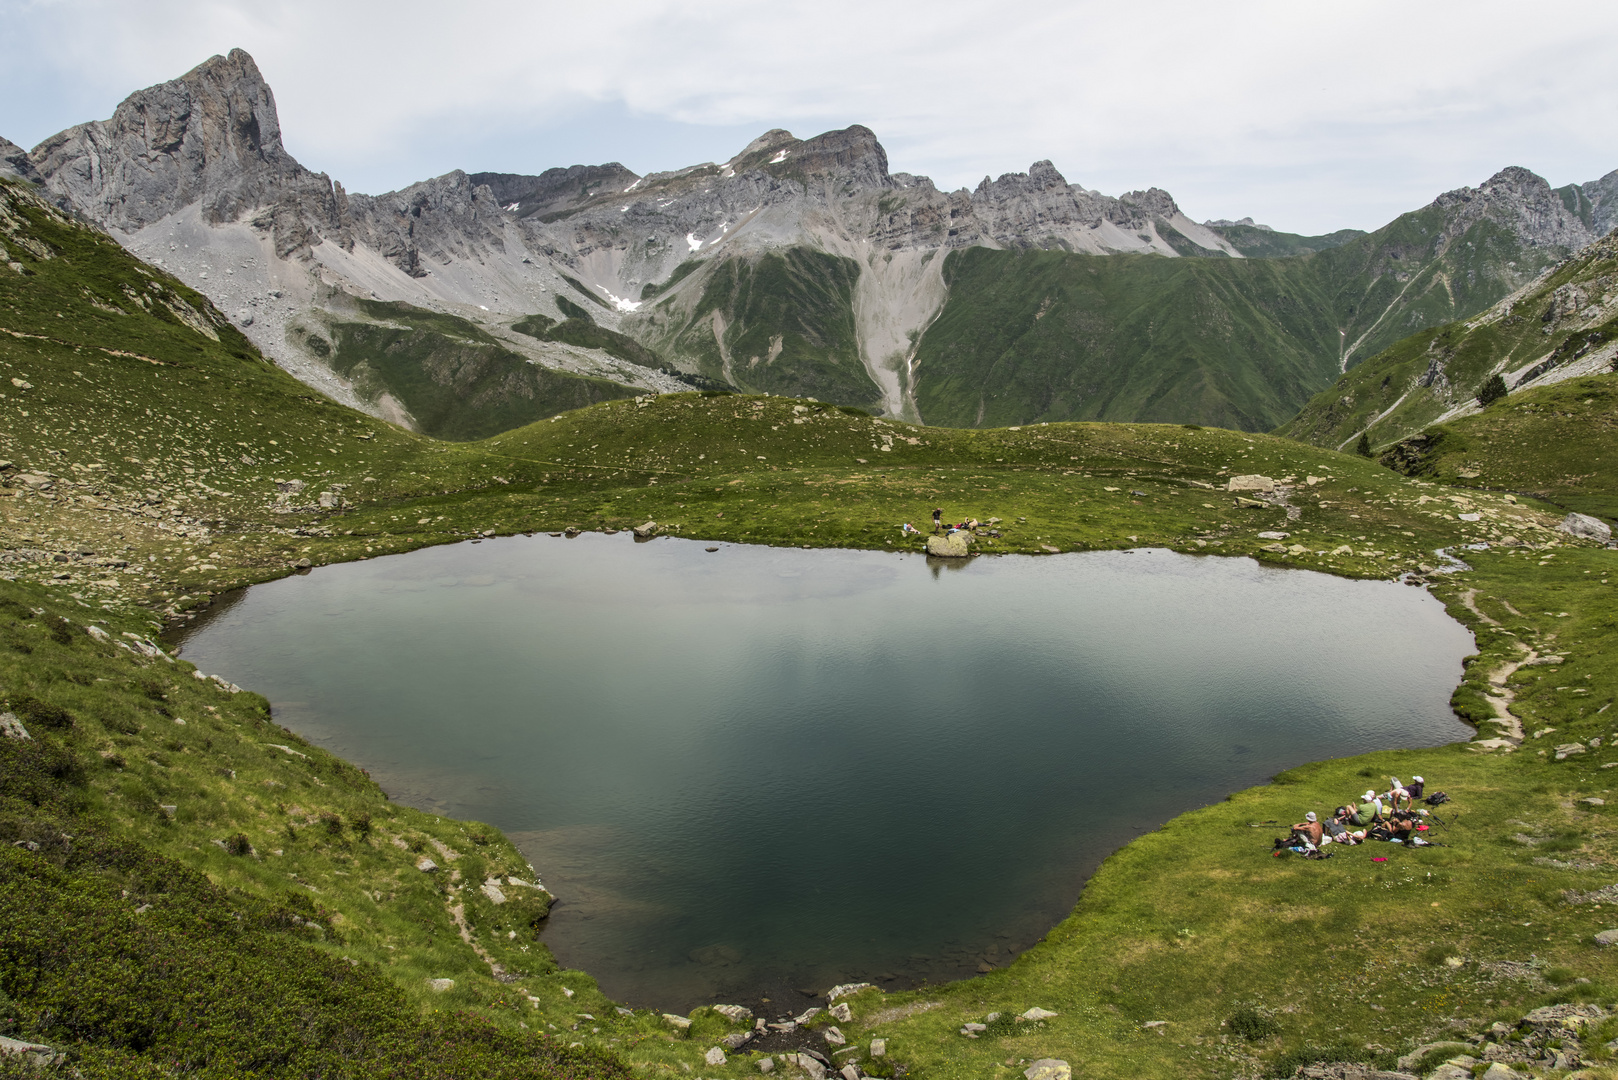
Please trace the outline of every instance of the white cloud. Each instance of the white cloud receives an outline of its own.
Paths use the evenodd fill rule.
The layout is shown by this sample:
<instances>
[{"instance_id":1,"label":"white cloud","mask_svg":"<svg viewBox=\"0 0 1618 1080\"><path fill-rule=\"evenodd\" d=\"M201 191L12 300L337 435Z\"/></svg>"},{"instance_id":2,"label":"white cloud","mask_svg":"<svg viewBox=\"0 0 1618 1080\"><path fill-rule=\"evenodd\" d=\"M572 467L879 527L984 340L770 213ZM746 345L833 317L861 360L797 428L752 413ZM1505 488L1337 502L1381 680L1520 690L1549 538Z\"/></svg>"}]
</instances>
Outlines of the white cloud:
<instances>
[{"instance_id":1,"label":"white cloud","mask_svg":"<svg viewBox=\"0 0 1618 1080\"><path fill-rule=\"evenodd\" d=\"M1296 231L1375 226L1453 186L1479 182L1504 164L1524 164L1557 183L1591 179L1618 166L1618 91L1603 53L1618 34L1618 7L1578 1L1525 9L1496 0L1331 5L1294 0L1205 5L1149 0L999 9L958 1L781 5L742 0L626 0L610 5L502 0L350 2L327 0L0 0L0 47L25 61L0 73L0 133L30 143L72 122L106 115L126 92L179 74L208 55L238 45L251 51L275 89L290 150L359 190L378 190L458 167L534 170L581 160L586 150L642 171L726 158L754 134L779 125L801 135L858 121L875 129L893 165L954 187L1050 157L1070 180L1112 193L1153 184L1169 189L1193 217L1250 215Z\"/></svg>"}]
</instances>

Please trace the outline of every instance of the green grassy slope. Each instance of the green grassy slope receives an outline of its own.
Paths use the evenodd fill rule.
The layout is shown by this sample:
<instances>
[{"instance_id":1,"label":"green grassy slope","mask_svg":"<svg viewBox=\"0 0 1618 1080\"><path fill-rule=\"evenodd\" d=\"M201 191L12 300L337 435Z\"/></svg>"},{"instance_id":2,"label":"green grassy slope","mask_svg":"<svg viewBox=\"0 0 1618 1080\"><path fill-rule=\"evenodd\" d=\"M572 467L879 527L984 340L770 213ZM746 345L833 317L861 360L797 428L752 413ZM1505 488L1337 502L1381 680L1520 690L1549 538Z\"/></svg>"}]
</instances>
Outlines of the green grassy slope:
<instances>
[{"instance_id":1,"label":"green grassy slope","mask_svg":"<svg viewBox=\"0 0 1618 1080\"><path fill-rule=\"evenodd\" d=\"M1012 252L975 248L949 254L944 270L950 300L919 342L915 363L917 403L927 422L952 426L999 426L1044 420L1115 419L1192 421L1246 429L1265 429L1291 415L1333 368L1337 335L1324 298L1296 279L1293 262L1271 260L1167 259L1149 256L1085 256L1056 252Z\"/></svg>"},{"instance_id":2,"label":"green grassy slope","mask_svg":"<svg viewBox=\"0 0 1618 1080\"><path fill-rule=\"evenodd\" d=\"M330 342L307 335L304 344L320 354L335 372L350 379L361 396L374 401L386 393L406 408L421 432L441 439L462 440L481 438L560 412L610 398L634 395L635 390L610 381L569 374L532 363L468 321L404 304L359 300L357 304L370 321L349 321L334 317L327 321ZM658 367L655 357L631 341L579 320L566 320L560 327L577 329L550 336L588 348L598 348L644 366Z\"/></svg>"},{"instance_id":3,"label":"green grassy slope","mask_svg":"<svg viewBox=\"0 0 1618 1080\"><path fill-rule=\"evenodd\" d=\"M0 287L0 572L0 693L31 725L38 761L0 739L0 839L32 839L0 864L0 903L32 920L0 935L0 981L22 1037L55 1040L86 1075L302 1075L344 1053L338 1075L516 1075L615 1074L614 1058L646 1077L759 1075L746 1048L711 1066L704 1055L732 1025L703 1009L683 1035L649 1012L617 1013L583 973L560 971L531 934L538 907L493 904L479 886L490 877L533 879L495 830L393 806L362 774L278 727L261 702L140 649L158 614L187 619L223 588L287 573L292 559L349 560L492 532L621 526L652 518L673 535L813 547L915 548L896 527L942 504L950 515L1003 519L979 551L1030 553L1154 545L1358 577L1414 572L1479 636L1453 704L1492 736L1500 707L1528 729L1521 749L1392 751L1302 768L1135 841L1101 866L1070 917L1029 953L981 979L855 999L848 1054L869 1075L1014 1078L1034 1058L1063 1057L1087 1077L1229 1077L1309 1057L1388 1056L1439 1034L1476 1030L1550 999L1618 999L1618 954L1593 945L1604 909L1565 898L1612 884L1614 866L1606 806L1581 801L1610 795L1618 650L1613 553L1555 532L1562 511L1533 497L1448 487L1292 439L1180 425L1055 423L991 430L924 429L790 398L695 393L603 402L476 443L446 443L400 431L319 400L216 325L217 343L162 306L109 312L123 284L174 290L201 318L224 322L162 275L26 199L9 201L8 252L48 242ZM1322 864L1268 857L1276 826L1413 771L1455 796L1440 849L1354 849ZM1532 479L1545 443L1612 417L1566 404L1519 413L1493 467ZM1003 1024L967 1040L960 1024L1035 1005L1059 1014L1036 1025ZM1257 501L1223 490L1229 477L1248 472L1283 481L1282 497ZM1436 574L1436 548L1487 542L1461 574ZM112 1007L70 1015L61 988L69 977ZM1248 1043L1228 1023L1251 1010L1276 1031ZM1610 499L1617 474L1603 469L1580 481L1583 496ZM1587 1058L1606 1060L1610 1023L1583 1036ZM266 963L282 963L287 993L266 1004ZM159 1034L143 1044L123 1037L137 1019ZM44 952L30 945L57 925L68 929ZM294 1006L302 1043L280 1039ZM886 1058L869 1057L869 1037L889 1039ZM1558 762L1551 750L1576 740L1584 749Z\"/></svg>"},{"instance_id":4,"label":"green grassy slope","mask_svg":"<svg viewBox=\"0 0 1618 1080\"><path fill-rule=\"evenodd\" d=\"M1474 319L1453 323L1411 335L1354 368L1314 398L1279 432L1320 445L1342 446L1367 432L1373 445L1380 447L1418 432L1455 407L1469 405L1491 374L1515 371L1537 361L1552 366L1572 360L1618 336L1618 321L1610 306L1602 307L1618 267L1618 238L1608 236L1560 263L1548 275Z\"/></svg>"},{"instance_id":5,"label":"green grassy slope","mask_svg":"<svg viewBox=\"0 0 1618 1080\"><path fill-rule=\"evenodd\" d=\"M693 304L656 307L644 320L634 323L635 331L668 356L682 361L707 377L748 391L817 398L865 408L880 403L880 392L861 362L853 315L853 290L860 271L855 261L800 247L751 258L726 258L702 267L694 284L702 287Z\"/></svg>"},{"instance_id":6,"label":"green grassy slope","mask_svg":"<svg viewBox=\"0 0 1618 1080\"><path fill-rule=\"evenodd\" d=\"M1618 470L1618 373L1583 377L1525 391L1476 414L1436 426L1393 446L1383 457L1384 463L1410 475L1437 479L1449 485L1528 493L1566 509L1618 522L1618 494L1610 479Z\"/></svg>"},{"instance_id":7,"label":"green grassy slope","mask_svg":"<svg viewBox=\"0 0 1618 1080\"><path fill-rule=\"evenodd\" d=\"M1307 236L1282 232L1249 225L1236 224L1224 226L1209 226L1210 230L1223 237L1247 258L1272 258L1311 254L1367 235L1363 230L1345 229L1318 236Z\"/></svg>"},{"instance_id":8,"label":"green grassy slope","mask_svg":"<svg viewBox=\"0 0 1618 1080\"><path fill-rule=\"evenodd\" d=\"M1481 312L1561 257L1561 251L1528 248L1487 218L1451 236L1451 211L1432 206L1403 216L1382 229L1314 249L1304 244L1263 249L1264 259L1174 259L975 249L951 253L946 268L950 297L917 346L915 396L929 423L965 426L1025 423L1040 419L1161 420L1218 424L1258 431L1285 422L1349 366L1420 330Z\"/></svg>"}]
</instances>

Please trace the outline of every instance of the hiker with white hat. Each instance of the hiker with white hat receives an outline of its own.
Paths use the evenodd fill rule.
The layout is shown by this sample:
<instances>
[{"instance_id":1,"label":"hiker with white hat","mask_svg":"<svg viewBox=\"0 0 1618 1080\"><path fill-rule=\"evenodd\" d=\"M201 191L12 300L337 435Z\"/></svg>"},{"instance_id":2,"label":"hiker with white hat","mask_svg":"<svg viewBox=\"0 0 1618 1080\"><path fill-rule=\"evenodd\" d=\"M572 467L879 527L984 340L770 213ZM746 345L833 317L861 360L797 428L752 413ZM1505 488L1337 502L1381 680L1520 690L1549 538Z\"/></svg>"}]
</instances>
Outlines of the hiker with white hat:
<instances>
[{"instance_id":1,"label":"hiker with white hat","mask_svg":"<svg viewBox=\"0 0 1618 1080\"><path fill-rule=\"evenodd\" d=\"M1373 790L1367 790L1363 795L1354 815L1354 824L1367 828L1383 820L1384 816L1384 806Z\"/></svg>"},{"instance_id":2,"label":"hiker with white hat","mask_svg":"<svg viewBox=\"0 0 1618 1080\"><path fill-rule=\"evenodd\" d=\"M1291 830L1292 834L1307 841L1310 846L1318 848L1323 841L1324 831L1315 812L1311 811L1305 814L1305 821L1292 825Z\"/></svg>"},{"instance_id":3,"label":"hiker with white hat","mask_svg":"<svg viewBox=\"0 0 1618 1080\"><path fill-rule=\"evenodd\" d=\"M1418 775L1412 777L1412 782L1404 786L1412 802L1423 798L1425 781L1423 777Z\"/></svg>"}]
</instances>

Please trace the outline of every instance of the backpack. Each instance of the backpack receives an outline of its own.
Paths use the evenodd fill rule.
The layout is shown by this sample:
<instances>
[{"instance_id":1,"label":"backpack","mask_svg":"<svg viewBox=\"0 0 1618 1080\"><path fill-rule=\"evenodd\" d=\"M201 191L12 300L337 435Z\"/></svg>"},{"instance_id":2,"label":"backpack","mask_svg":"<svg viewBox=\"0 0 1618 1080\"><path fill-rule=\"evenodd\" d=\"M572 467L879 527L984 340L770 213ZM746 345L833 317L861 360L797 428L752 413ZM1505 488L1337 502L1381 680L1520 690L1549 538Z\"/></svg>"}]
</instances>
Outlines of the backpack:
<instances>
[{"instance_id":1,"label":"backpack","mask_svg":"<svg viewBox=\"0 0 1618 1080\"><path fill-rule=\"evenodd\" d=\"M1451 801L1450 797L1444 792L1440 791L1427 796L1424 801L1429 805L1436 806L1444 804Z\"/></svg>"}]
</instances>

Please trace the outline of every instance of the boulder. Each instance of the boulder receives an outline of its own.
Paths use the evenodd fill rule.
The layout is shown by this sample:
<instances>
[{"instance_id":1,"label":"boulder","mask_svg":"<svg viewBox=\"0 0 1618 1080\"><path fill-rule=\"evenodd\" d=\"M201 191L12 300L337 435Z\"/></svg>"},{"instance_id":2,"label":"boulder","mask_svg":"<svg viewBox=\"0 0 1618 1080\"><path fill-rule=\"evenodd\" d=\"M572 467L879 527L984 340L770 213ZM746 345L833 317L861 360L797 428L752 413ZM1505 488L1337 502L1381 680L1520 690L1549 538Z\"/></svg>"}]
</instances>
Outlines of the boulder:
<instances>
[{"instance_id":1,"label":"boulder","mask_svg":"<svg viewBox=\"0 0 1618 1080\"><path fill-rule=\"evenodd\" d=\"M505 904L507 898L496 882L490 880L482 884L481 890L491 902L497 905Z\"/></svg>"},{"instance_id":2,"label":"boulder","mask_svg":"<svg viewBox=\"0 0 1618 1080\"><path fill-rule=\"evenodd\" d=\"M431 873L435 872L439 869L436 863L429 858L423 857L416 865L417 870L426 873Z\"/></svg>"},{"instance_id":3,"label":"boulder","mask_svg":"<svg viewBox=\"0 0 1618 1080\"><path fill-rule=\"evenodd\" d=\"M1273 492L1276 487L1276 483L1272 478L1257 474L1249 474L1230 477L1227 483L1227 490L1232 492L1245 491L1253 491L1267 493Z\"/></svg>"},{"instance_id":4,"label":"boulder","mask_svg":"<svg viewBox=\"0 0 1618 1080\"><path fill-rule=\"evenodd\" d=\"M1609 929L1600 932L1595 935L1594 939L1597 944L1604 947L1618 945L1618 929Z\"/></svg>"},{"instance_id":5,"label":"boulder","mask_svg":"<svg viewBox=\"0 0 1618 1080\"><path fill-rule=\"evenodd\" d=\"M756 1064L760 1072L766 1074L773 1072L775 1065L773 1057L766 1057L759 1060Z\"/></svg>"},{"instance_id":6,"label":"boulder","mask_svg":"<svg viewBox=\"0 0 1618 1080\"><path fill-rule=\"evenodd\" d=\"M820 1061L806 1053L801 1053L796 1056L797 1065L813 1080L825 1080L827 1071L825 1066Z\"/></svg>"},{"instance_id":7,"label":"boulder","mask_svg":"<svg viewBox=\"0 0 1618 1080\"><path fill-rule=\"evenodd\" d=\"M1449 1063L1443 1063L1429 1074L1427 1080L1471 1080L1472 1074L1469 1068Z\"/></svg>"},{"instance_id":8,"label":"boulder","mask_svg":"<svg viewBox=\"0 0 1618 1080\"><path fill-rule=\"evenodd\" d=\"M15 713L8 711L0 714L0 734L8 738L30 740L30 735Z\"/></svg>"},{"instance_id":9,"label":"boulder","mask_svg":"<svg viewBox=\"0 0 1618 1080\"><path fill-rule=\"evenodd\" d=\"M1569 513L1557 527L1559 530L1575 536L1597 540L1604 543L1612 540L1612 529L1608 524L1595 517L1578 513Z\"/></svg>"},{"instance_id":10,"label":"boulder","mask_svg":"<svg viewBox=\"0 0 1618 1080\"><path fill-rule=\"evenodd\" d=\"M633 528L633 533L635 537L644 539L652 537L656 535L658 530L658 526L656 522L650 520L642 524Z\"/></svg>"},{"instance_id":11,"label":"boulder","mask_svg":"<svg viewBox=\"0 0 1618 1080\"><path fill-rule=\"evenodd\" d=\"M857 1066L852 1063L844 1065L839 1072L844 1080L860 1080L860 1072Z\"/></svg>"},{"instance_id":12,"label":"boulder","mask_svg":"<svg viewBox=\"0 0 1618 1080\"><path fill-rule=\"evenodd\" d=\"M832 1045L841 1046L846 1045L847 1039L836 1026L829 1026L824 1034L825 1040Z\"/></svg>"},{"instance_id":13,"label":"boulder","mask_svg":"<svg viewBox=\"0 0 1618 1080\"><path fill-rule=\"evenodd\" d=\"M843 1023L851 1022L853 1018L851 1007L845 1002L840 1002L831 1006L828 1012L831 1017L836 1020Z\"/></svg>"},{"instance_id":14,"label":"boulder","mask_svg":"<svg viewBox=\"0 0 1618 1080\"><path fill-rule=\"evenodd\" d=\"M960 558L970 555L970 538L967 533L958 533L942 536L928 536L926 543L926 551L929 556L947 558Z\"/></svg>"},{"instance_id":15,"label":"boulder","mask_svg":"<svg viewBox=\"0 0 1618 1080\"><path fill-rule=\"evenodd\" d=\"M1036 1060L1024 1070L1025 1080L1072 1080L1072 1069L1068 1062L1060 1059L1045 1058Z\"/></svg>"},{"instance_id":16,"label":"boulder","mask_svg":"<svg viewBox=\"0 0 1618 1080\"><path fill-rule=\"evenodd\" d=\"M720 1044L728 1050L734 1051L739 1049L754 1037L755 1033L750 1030L745 1031L733 1032L726 1035L720 1039Z\"/></svg>"},{"instance_id":17,"label":"boulder","mask_svg":"<svg viewBox=\"0 0 1618 1080\"><path fill-rule=\"evenodd\" d=\"M1272 540L1284 540L1288 538L1290 534L1284 531L1275 531L1274 530L1257 532L1257 537L1261 539Z\"/></svg>"},{"instance_id":18,"label":"boulder","mask_svg":"<svg viewBox=\"0 0 1618 1080\"><path fill-rule=\"evenodd\" d=\"M883 1038L873 1038L870 1043L870 1056L874 1058L883 1057L886 1055L886 1040Z\"/></svg>"},{"instance_id":19,"label":"boulder","mask_svg":"<svg viewBox=\"0 0 1618 1080\"><path fill-rule=\"evenodd\" d=\"M727 1060L726 1054L722 1048L718 1046L713 1046L705 1054L704 1059L706 1064L717 1067L725 1064Z\"/></svg>"},{"instance_id":20,"label":"boulder","mask_svg":"<svg viewBox=\"0 0 1618 1080\"><path fill-rule=\"evenodd\" d=\"M1021 1019L1028 1021L1038 1021L1057 1017L1058 1013L1038 1007L1033 1007L1021 1014Z\"/></svg>"},{"instance_id":21,"label":"boulder","mask_svg":"<svg viewBox=\"0 0 1618 1080\"><path fill-rule=\"evenodd\" d=\"M685 1017L674 1014L664 1013L661 1018L670 1026L681 1031L689 1029L691 1025L691 1020Z\"/></svg>"},{"instance_id":22,"label":"boulder","mask_svg":"<svg viewBox=\"0 0 1618 1080\"><path fill-rule=\"evenodd\" d=\"M52 1065L63 1059L64 1055L56 1051L51 1046L23 1041L0 1036L0 1056L20 1058L31 1066L40 1067Z\"/></svg>"},{"instance_id":23,"label":"boulder","mask_svg":"<svg viewBox=\"0 0 1618 1080\"><path fill-rule=\"evenodd\" d=\"M793 1018L794 1022L799 1025L805 1025L813 1019L823 1011L820 1007L811 1007Z\"/></svg>"},{"instance_id":24,"label":"boulder","mask_svg":"<svg viewBox=\"0 0 1618 1080\"><path fill-rule=\"evenodd\" d=\"M1481 1075L1482 1080L1517 1080L1518 1073L1508 1066L1499 1062L1491 1063Z\"/></svg>"},{"instance_id":25,"label":"boulder","mask_svg":"<svg viewBox=\"0 0 1618 1080\"><path fill-rule=\"evenodd\" d=\"M724 1004L711 1006L714 1012L724 1017L732 1023L744 1023L752 1019L754 1015L750 1009L741 1006Z\"/></svg>"},{"instance_id":26,"label":"boulder","mask_svg":"<svg viewBox=\"0 0 1618 1080\"><path fill-rule=\"evenodd\" d=\"M1575 742L1573 743L1563 744L1559 745L1554 748L1554 759L1559 761L1564 760L1570 756L1587 752L1585 745Z\"/></svg>"},{"instance_id":27,"label":"boulder","mask_svg":"<svg viewBox=\"0 0 1618 1080\"><path fill-rule=\"evenodd\" d=\"M437 978L427 980L430 989L436 992L444 992L453 989L455 985L455 980L447 978Z\"/></svg>"}]
</instances>

